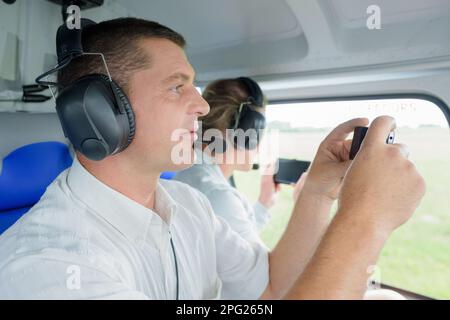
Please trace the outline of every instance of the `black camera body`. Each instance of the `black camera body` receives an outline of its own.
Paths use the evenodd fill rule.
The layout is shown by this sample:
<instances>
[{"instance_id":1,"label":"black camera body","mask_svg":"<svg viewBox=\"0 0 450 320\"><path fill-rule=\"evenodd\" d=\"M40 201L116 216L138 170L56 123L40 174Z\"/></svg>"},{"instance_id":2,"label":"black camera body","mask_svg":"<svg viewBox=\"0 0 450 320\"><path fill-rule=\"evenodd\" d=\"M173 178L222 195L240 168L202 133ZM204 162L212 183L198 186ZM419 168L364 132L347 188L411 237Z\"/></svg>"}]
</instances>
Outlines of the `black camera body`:
<instances>
[{"instance_id":1,"label":"black camera body","mask_svg":"<svg viewBox=\"0 0 450 320\"><path fill-rule=\"evenodd\" d=\"M349 157L350 160L353 160L356 156L367 133L368 129L368 127L357 127L354 129L354 133L351 147ZM387 145L388 144L394 144L395 132L391 131L386 140Z\"/></svg>"}]
</instances>

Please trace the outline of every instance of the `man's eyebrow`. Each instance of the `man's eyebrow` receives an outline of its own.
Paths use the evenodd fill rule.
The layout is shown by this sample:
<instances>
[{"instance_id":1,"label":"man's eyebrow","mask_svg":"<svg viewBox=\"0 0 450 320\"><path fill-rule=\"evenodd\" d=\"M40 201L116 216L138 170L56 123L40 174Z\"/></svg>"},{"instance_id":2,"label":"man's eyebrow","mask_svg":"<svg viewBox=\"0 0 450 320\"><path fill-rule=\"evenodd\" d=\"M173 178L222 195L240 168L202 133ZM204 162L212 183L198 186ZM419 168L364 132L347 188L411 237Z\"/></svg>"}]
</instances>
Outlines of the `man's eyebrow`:
<instances>
[{"instance_id":1,"label":"man's eyebrow","mask_svg":"<svg viewBox=\"0 0 450 320\"><path fill-rule=\"evenodd\" d=\"M186 82L193 81L195 76L193 74L192 76L185 73L179 72L178 72L169 76L163 80L163 83L168 83L175 80L180 80L180 79Z\"/></svg>"}]
</instances>

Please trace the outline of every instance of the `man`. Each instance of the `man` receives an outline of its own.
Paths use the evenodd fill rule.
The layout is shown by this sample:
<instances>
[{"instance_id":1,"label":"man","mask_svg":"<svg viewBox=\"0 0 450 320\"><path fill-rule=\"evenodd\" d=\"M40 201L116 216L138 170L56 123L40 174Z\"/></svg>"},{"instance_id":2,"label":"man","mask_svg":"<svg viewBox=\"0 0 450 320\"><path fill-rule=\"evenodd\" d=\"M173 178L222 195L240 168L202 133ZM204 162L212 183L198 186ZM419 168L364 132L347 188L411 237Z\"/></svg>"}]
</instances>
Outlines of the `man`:
<instances>
[{"instance_id":1,"label":"man","mask_svg":"<svg viewBox=\"0 0 450 320\"><path fill-rule=\"evenodd\" d=\"M194 87L194 72L183 51L184 41L180 35L161 25L143 20L127 18L108 21L87 28L83 33L83 45L86 52L102 52L105 56L112 78L122 86L129 98L136 117L136 132L133 142L122 152L99 161L91 161L78 153L72 167L60 175L49 187L39 203L0 238L0 298L59 298L194 299L233 298L237 299L361 298L365 290L368 266L375 264L385 241L394 229L409 219L423 195L425 188L423 180L407 157L406 147L399 145L385 145L386 136L396 125L391 117L380 117L372 123L360 152L352 164L348 161L349 143L345 139L355 126L367 125L367 119L355 119L338 126L321 144L303 189L299 196L286 232L274 250L269 252L259 244L251 244L240 237L215 216L207 200L198 192L184 184L159 180L160 172L179 170L186 167L171 161L171 150L179 141L173 141L173 132L183 128L185 133L179 137L188 149L193 144L196 119L207 113L209 107ZM104 73L101 61L89 56L72 62L58 77L64 87L86 73ZM324 225L315 223L314 215L326 215L335 198L339 198L339 209L326 234ZM309 233L324 234L321 241L316 236L300 247L299 242Z\"/></svg>"}]
</instances>

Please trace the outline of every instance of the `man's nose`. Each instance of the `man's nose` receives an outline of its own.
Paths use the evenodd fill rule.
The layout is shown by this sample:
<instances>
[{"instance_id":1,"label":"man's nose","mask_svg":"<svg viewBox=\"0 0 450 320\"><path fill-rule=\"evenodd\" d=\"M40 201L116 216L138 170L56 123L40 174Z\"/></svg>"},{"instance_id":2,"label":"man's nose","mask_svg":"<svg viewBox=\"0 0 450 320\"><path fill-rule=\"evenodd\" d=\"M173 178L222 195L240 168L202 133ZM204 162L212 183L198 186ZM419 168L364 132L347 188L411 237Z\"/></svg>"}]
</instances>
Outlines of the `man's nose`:
<instances>
[{"instance_id":1,"label":"man's nose","mask_svg":"<svg viewBox=\"0 0 450 320\"><path fill-rule=\"evenodd\" d=\"M194 91L196 91L194 95L195 95L195 100L193 104L194 106L194 111L198 116L199 117L204 116L209 113L210 109L209 105L207 102L197 90Z\"/></svg>"}]
</instances>

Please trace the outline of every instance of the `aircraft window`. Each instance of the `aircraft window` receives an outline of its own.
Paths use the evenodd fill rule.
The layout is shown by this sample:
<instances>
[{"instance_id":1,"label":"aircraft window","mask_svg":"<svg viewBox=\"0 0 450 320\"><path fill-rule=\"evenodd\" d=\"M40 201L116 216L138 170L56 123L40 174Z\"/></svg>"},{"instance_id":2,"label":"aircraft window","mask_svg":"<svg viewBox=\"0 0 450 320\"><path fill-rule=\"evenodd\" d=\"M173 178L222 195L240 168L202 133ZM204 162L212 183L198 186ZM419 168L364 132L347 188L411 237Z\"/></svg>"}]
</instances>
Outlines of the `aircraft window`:
<instances>
[{"instance_id":1,"label":"aircraft window","mask_svg":"<svg viewBox=\"0 0 450 320\"><path fill-rule=\"evenodd\" d=\"M447 188L450 184L450 133L449 126L443 113L432 101L418 99L400 99L396 98L352 101L328 101L269 105L266 114L268 126L264 140L271 140L276 132L280 157L312 161L313 157L320 142L335 125L355 117L366 117L373 120L376 116L386 114L395 117L397 121L395 141L405 143L410 147L410 157L427 183L427 192L413 218L393 233L382 252L378 265L378 278L382 283L438 299L450 299L450 293L450 249L450 199ZM292 195L292 187L283 185L277 204L271 209L272 219L267 228L261 232L261 236L268 247L273 248L279 239L288 221L293 206ZM248 173L237 173L234 178L238 188L256 202L259 190L253 187L259 183L259 173L255 171Z\"/></svg>"}]
</instances>

